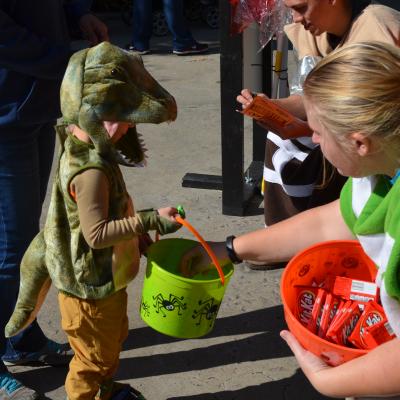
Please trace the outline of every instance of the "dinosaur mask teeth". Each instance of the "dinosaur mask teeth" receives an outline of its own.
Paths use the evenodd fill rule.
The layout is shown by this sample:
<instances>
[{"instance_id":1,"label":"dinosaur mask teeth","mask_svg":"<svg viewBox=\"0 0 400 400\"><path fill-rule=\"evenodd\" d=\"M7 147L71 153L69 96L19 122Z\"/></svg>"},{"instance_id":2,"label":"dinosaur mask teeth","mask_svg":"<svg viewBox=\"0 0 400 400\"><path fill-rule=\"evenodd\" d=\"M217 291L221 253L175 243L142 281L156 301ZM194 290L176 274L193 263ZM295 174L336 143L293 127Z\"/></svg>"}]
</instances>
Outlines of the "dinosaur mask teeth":
<instances>
[{"instance_id":1,"label":"dinosaur mask teeth","mask_svg":"<svg viewBox=\"0 0 400 400\"><path fill-rule=\"evenodd\" d=\"M119 164L129 167L143 167L147 164L144 161L144 160L140 162L136 162L133 160L132 160L123 154L122 151L118 150L116 150L115 158Z\"/></svg>"},{"instance_id":2,"label":"dinosaur mask teeth","mask_svg":"<svg viewBox=\"0 0 400 400\"><path fill-rule=\"evenodd\" d=\"M139 166L143 166L142 162L144 158L144 141L139 139L140 134L137 133L136 126L131 126L128 130L113 146L116 149L115 153L116 161L122 165L132 167Z\"/></svg>"}]
</instances>

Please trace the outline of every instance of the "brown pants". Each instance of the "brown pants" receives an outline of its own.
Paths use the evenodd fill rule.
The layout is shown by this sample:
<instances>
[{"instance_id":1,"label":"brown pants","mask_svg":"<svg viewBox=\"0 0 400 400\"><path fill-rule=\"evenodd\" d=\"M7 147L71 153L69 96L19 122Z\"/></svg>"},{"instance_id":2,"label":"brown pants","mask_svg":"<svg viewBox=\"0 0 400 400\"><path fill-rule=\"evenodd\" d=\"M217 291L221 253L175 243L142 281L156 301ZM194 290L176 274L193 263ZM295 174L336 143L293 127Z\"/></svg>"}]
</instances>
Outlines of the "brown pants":
<instances>
[{"instance_id":1,"label":"brown pants","mask_svg":"<svg viewBox=\"0 0 400 400\"><path fill-rule=\"evenodd\" d=\"M68 337L69 342L74 352L74 356L70 363L65 385L66 392L69 400L93 400L101 387L112 379L118 367L121 346L128 333L127 300L126 290L124 289L104 299L98 300L84 300L59 293L59 303L62 320L62 327ZM108 399L112 393L106 393L101 399Z\"/></svg>"}]
</instances>

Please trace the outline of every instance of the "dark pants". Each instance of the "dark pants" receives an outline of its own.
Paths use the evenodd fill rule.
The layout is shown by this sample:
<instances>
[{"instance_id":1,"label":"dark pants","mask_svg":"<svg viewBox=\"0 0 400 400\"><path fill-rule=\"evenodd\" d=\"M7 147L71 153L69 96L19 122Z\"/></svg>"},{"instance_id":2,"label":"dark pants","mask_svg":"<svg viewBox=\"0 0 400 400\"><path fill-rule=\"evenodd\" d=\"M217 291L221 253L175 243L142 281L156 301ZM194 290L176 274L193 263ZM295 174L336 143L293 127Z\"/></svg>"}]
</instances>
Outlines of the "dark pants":
<instances>
[{"instance_id":1,"label":"dark pants","mask_svg":"<svg viewBox=\"0 0 400 400\"><path fill-rule=\"evenodd\" d=\"M163 0L164 12L169 29L171 31L173 38L173 50L182 50L195 44L195 42L187 25L184 15L184 9L183 0ZM135 48L139 50L145 50L149 49L149 44L152 33L152 25L153 21L152 12L152 0L133 0L133 32L132 43Z\"/></svg>"},{"instance_id":2,"label":"dark pants","mask_svg":"<svg viewBox=\"0 0 400 400\"><path fill-rule=\"evenodd\" d=\"M30 243L39 230L39 222L43 203L45 196L53 158L55 138L53 123L49 123L41 126L17 128L0 128L0 305L0 355L17 356L18 352L35 351L43 347L47 339L36 321L21 333L10 340L5 340L4 329L14 309L19 289L20 273L19 269L22 256ZM4 364L0 361L0 373L6 370Z\"/></svg>"}]
</instances>

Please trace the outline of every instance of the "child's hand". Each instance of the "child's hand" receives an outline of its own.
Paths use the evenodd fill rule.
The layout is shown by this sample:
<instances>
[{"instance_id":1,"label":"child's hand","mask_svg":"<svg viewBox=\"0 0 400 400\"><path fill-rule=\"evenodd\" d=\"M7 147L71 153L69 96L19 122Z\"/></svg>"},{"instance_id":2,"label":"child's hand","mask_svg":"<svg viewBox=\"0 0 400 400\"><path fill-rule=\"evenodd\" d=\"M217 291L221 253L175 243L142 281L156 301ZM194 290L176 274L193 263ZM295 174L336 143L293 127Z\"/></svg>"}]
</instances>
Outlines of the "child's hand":
<instances>
[{"instance_id":1,"label":"child's hand","mask_svg":"<svg viewBox=\"0 0 400 400\"><path fill-rule=\"evenodd\" d=\"M160 208L157 210L160 217L166 218L172 222L176 222L175 219L176 216L179 215L177 209L173 207L166 207L164 208ZM180 223L179 226L180 227L181 227Z\"/></svg>"},{"instance_id":2,"label":"child's hand","mask_svg":"<svg viewBox=\"0 0 400 400\"><path fill-rule=\"evenodd\" d=\"M172 207L168 207L166 208L161 208L158 210L151 209L141 210L137 212L137 214L143 227L143 231L147 232L151 230L155 230L162 235L174 232L178 230L182 225L175 220L174 216L178 215L177 209Z\"/></svg>"},{"instance_id":3,"label":"child's hand","mask_svg":"<svg viewBox=\"0 0 400 400\"><path fill-rule=\"evenodd\" d=\"M175 232L183 226L176 221L175 217L179 215L178 210L173 207L164 207L166 208L161 208L157 210L159 219L159 227L158 232L162 235Z\"/></svg>"}]
</instances>

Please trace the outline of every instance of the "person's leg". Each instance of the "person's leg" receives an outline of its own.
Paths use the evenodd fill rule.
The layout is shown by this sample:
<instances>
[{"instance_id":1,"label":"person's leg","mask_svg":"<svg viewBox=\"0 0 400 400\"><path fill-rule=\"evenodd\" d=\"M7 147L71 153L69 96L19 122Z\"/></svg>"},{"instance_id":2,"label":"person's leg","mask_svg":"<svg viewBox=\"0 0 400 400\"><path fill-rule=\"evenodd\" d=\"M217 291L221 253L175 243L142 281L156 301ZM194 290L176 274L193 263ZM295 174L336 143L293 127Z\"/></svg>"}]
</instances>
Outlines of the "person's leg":
<instances>
[{"instance_id":1,"label":"person's leg","mask_svg":"<svg viewBox=\"0 0 400 400\"><path fill-rule=\"evenodd\" d=\"M0 132L0 188L0 242L0 301L2 305L2 312L0 318L1 339L0 348L0 355L5 353L4 327L13 311L18 293L19 283L19 268L22 257L30 242L39 230L39 222L44 189L41 189L41 164L39 157L39 138L41 134L41 127L31 128L11 129ZM13 344L21 346L21 351L25 351L43 347L47 341L37 323L33 323L19 338L13 339ZM51 165L54 143L54 131L50 135L50 130L45 128L44 133L53 144L49 151L50 155L46 155ZM47 181L50 171L45 171L43 181ZM29 336L33 339L30 343L24 339Z\"/></svg>"},{"instance_id":2,"label":"person's leg","mask_svg":"<svg viewBox=\"0 0 400 400\"><path fill-rule=\"evenodd\" d=\"M107 400L112 396L114 389L113 378L119 363L119 357L122 343L127 336L128 331L127 314L127 295L125 290L121 290L106 298L99 300L85 300L79 299L59 293L59 302L62 319L62 327L66 334L75 354L71 362L65 385L66 392L69 400L87 400L92 399L97 395L102 400Z\"/></svg>"},{"instance_id":3,"label":"person's leg","mask_svg":"<svg viewBox=\"0 0 400 400\"><path fill-rule=\"evenodd\" d=\"M133 0L132 21L133 28L132 33L132 44L135 49L139 51L144 51L149 50L150 45L149 44L152 32L152 25L153 21L152 10L152 0Z\"/></svg>"},{"instance_id":4,"label":"person's leg","mask_svg":"<svg viewBox=\"0 0 400 400\"><path fill-rule=\"evenodd\" d=\"M44 346L47 340L36 321L20 335L11 341L7 341L4 335L4 328L14 309L19 287L19 267L21 259L27 247L39 229L39 221L42 203L44 199L51 166L54 144L54 134L53 123L45 126L14 129L1 129L0 134L0 275L0 302L1 306L0 321L0 356L18 357L19 352L36 350ZM0 361L0 376L5 387L13 387L21 393L21 387L16 384L9 384L13 379L8 373L4 363Z\"/></svg>"},{"instance_id":5,"label":"person's leg","mask_svg":"<svg viewBox=\"0 0 400 400\"><path fill-rule=\"evenodd\" d=\"M1 222L0 243L1 262L0 267L0 297L7 310L2 316L0 330L4 328L14 308L19 289L19 268L22 257L26 249L39 230L39 224L43 201L44 201L54 153L55 135L53 123L48 123L39 126L5 130L1 136L0 143L0 183L3 189L0 195L0 218ZM40 356L66 351L65 346L56 344L48 340L35 320L31 325L18 335L4 342L4 335L1 336L0 353L7 364L12 364L24 361L29 355L36 361L37 352L42 350ZM63 363L67 360L59 360L57 356L51 360L55 363ZM2 347L6 342L6 348Z\"/></svg>"},{"instance_id":6,"label":"person's leg","mask_svg":"<svg viewBox=\"0 0 400 400\"><path fill-rule=\"evenodd\" d=\"M173 37L173 50L179 50L184 49L191 46L195 44L195 42L189 29L186 21L184 15L184 5L183 0L163 0L164 8L164 12L169 29Z\"/></svg>"},{"instance_id":7,"label":"person's leg","mask_svg":"<svg viewBox=\"0 0 400 400\"><path fill-rule=\"evenodd\" d=\"M169 29L171 31L173 38L173 53L177 55L190 55L202 53L208 51L208 45L204 43L199 43L193 38L184 16L184 5L183 0L163 0L164 8L164 12Z\"/></svg>"}]
</instances>

